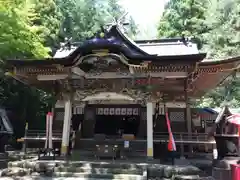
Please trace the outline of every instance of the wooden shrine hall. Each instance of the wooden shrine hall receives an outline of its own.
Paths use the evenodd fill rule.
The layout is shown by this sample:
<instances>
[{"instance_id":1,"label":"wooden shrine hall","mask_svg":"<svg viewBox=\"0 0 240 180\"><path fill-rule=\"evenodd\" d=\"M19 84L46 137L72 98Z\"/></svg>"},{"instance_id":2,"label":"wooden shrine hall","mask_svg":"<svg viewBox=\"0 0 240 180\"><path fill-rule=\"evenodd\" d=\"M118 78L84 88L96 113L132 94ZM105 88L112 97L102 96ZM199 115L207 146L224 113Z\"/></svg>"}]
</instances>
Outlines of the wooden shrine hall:
<instances>
[{"instance_id":1,"label":"wooden shrine hall","mask_svg":"<svg viewBox=\"0 0 240 180\"><path fill-rule=\"evenodd\" d=\"M240 57L237 57L215 61L205 60L206 54L199 52L196 44L187 39L183 38L152 40L132 41L121 31L119 27L114 25L101 36L97 36L80 43L69 43L60 49L53 58L34 60L8 60L8 75L22 82L55 94L58 100L55 107L54 114L54 129L62 129L62 155L66 154L69 143L69 131L72 123L75 130L80 132L79 138L85 139L94 138L94 134L105 134L109 136L117 135L121 130L123 134L133 134L134 138L143 140L144 144L144 149L148 158L153 158L154 133L161 132L167 133L164 113L168 110L172 128L174 132L187 132L187 136L191 136L194 130L193 113L196 109L191 108L191 103L196 99L200 98L208 91L214 88L237 69L239 68L240 61Z\"/></svg>"}]
</instances>

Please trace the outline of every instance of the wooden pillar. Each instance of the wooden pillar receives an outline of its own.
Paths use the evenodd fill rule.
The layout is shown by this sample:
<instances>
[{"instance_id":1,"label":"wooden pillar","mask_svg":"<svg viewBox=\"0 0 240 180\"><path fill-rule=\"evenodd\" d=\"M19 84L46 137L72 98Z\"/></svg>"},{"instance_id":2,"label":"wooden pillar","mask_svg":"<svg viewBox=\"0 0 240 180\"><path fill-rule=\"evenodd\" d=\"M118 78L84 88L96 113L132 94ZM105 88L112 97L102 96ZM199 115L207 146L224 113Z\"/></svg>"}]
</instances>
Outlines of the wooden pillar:
<instances>
[{"instance_id":1,"label":"wooden pillar","mask_svg":"<svg viewBox=\"0 0 240 180\"><path fill-rule=\"evenodd\" d=\"M64 117L63 128L62 137L61 154L62 156L66 156L68 151L69 144L70 128L71 124L72 110L72 102L71 95L69 94L67 94L64 100Z\"/></svg>"},{"instance_id":2,"label":"wooden pillar","mask_svg":"<svg viewBox=\"0 0 240 180\"><path fill-rule=\"evenodd\" d=\"M185 82L185 96L186 110L186 114L185 112L186 117L187 125L188 139L191 140L192 138L192 122L191 111L190 102L187 90L188 83L187 85L187 79ZM192 145L189 145L189 151L191 154L192 150Z\"/></svg>"},{"instance_id":3,"label":"wooden pillar","mask_svg":"<svg viewBox=\"0 0 240 180\"><path fill-rule=\"evenodd\" d=\"M153 159L153 103L151 102L147 102L147 158L149 159Z\"/></svg>"}]
</instances>

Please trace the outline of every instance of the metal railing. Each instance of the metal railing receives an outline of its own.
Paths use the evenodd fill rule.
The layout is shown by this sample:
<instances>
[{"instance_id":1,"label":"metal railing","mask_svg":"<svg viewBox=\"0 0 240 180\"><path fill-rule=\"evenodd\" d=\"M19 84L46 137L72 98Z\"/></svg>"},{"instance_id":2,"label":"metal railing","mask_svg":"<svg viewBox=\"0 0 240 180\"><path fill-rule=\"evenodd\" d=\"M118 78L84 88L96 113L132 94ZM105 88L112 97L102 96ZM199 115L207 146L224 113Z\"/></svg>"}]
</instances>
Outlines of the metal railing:
<instances>
[{"instance_id":1,"label":"metal railing","mask_svg":"<svg viewBox=\"0 0 240 180\"><path fill-rule=\"evenodd\" d=\"M28 131L24 134L26 135L17 141L36 141L34 140L45 141L46 139L46 131L44 130L26 130ZM60 131L55 131L55 129L52 133L52 140L55 141L61 141L62 137L62 132Z\"/></svg>"},{"instance_id":2,"label":"metal railing","mask_svg":"<svg viewBox=\"0 0 240 180\"><path fill-rule=\"evenodd\" d=\"M212 146L216 143L214 139L209 139L208 134L204 133L194 133L190 135L187 133L183 132L179 133L173 133L173 136L176 144L180 146L180 150L182 157L184 153L184 146L187 145L191 145L189 146L196 145L208 145ZM42 130L29 130L26 132L26 136L22 138L23 142L32 141L45 141L46 139L46 131ZM153 134L153 139L154 143L166 143L169 141L169 137L168 133L158 132ZM52 136L52 140L56 142L60 142L62 139L62 132L60 131L53 131ZM120 142L124 141L120 135L112 136L105 135L105 139L106 141L111 140L115 140L116 142L120 141ZM145 142L147 141L147 137L143 137L145 138L137 138L132 141L141 142ZM88 139L91 140L95 140L92 138Z\"/></svg>"},{"instance_id":3,"label":"metal railing","mask_svg":"<svg viewBox=\"0 0 240 180\"><path fill-rule=\"evenodd\" d=\"M46 135L46 131L44 130L28 130L26 134L27 137L45 137ZM60 131L54 131L56 130L52 131L52 136L55 137L62 137L62 132Z\"/></svg>"},{"instance_id":4,"label":"metal railing","mask_svg":"<svg viewBox=\"0 0 240 180\"><path fill-rule=\"evenodd\" d=\"M208 134L204 133L194 133L190 135L187 133L182 132L180 133L173 133L173 136L176 143L185 144L215 144L215 140L214 139L210 139L208 138ZM28 130L25 137L23 137L23 139L28 140L45 140L46 138L46 131L44 130ZM158 132L153 134L153 141L156 142L168 142L169 137L167 133ZM55 140L61 140L62 138L62 132L60 131L53 131L52 136L54 141ZM114 139L118 140L123 138L119 135L113 136L108 136L108 135L104 137L107 139ZM136 141L141 141L146 140L147 137L143 137L145 138L143 139L136 138Z\"/></svg>"},{"instance_id":5,"label":"metal railing","mask_svg":"<svg viewBox=\"0 0 240 180\"><path fill-rule=\"evenodd\" d=\"M195 144L214 144L215 142L215 140L209 138L207 133L192 133L191 135L187 133L182 132L180 133L173 133L173 137L176 143L180 143ZM154 140L159 141L168 140L168 134L166 133L156 132L158 133L154 133L153 138Z\"/></svg>"}]
</instances>

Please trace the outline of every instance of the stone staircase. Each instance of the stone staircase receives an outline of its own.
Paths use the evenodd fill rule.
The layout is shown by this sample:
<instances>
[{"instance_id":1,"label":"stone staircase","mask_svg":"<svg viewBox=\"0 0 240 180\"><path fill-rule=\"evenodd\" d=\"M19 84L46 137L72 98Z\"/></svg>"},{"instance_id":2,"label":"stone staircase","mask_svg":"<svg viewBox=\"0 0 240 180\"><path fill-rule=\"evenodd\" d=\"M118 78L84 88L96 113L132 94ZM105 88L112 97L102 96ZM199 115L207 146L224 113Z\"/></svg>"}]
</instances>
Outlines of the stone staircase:
<instances>
[{"instance_id":1,"label":"stone staircase","mask_svg":"<svg viewBox=\"0 0 240 180\"><path fill-rule=\"evenodd\" d=\"M9 169L4 170L3 177L9 177L8 174L12 176L20 176L22 175L34 178L39 178L46 177L46 180L48 177L55 178L64 178L64 179L68 178L89 179L104 180L102 179L108 180L112 179L119 180L142 180L147 179L147 173L146 166L143 165L114 163L114 162L110 163L102 162L70 162L60 161L56 162L50 161L22 161L20 162L13 162L9 164ZM21 172L13 175L12 171L17 172Z\"/></svg>"},{"instance_id":2,"label":"stone staircase","mask_svg":"<svg viewBox=\"0 0 240 180\"><path fill-rule=\"evenodd\" d=\"M90 152L93 154L95 153L96 149L96 147L97 141L93 139L84 139L76 138L74 149L76 151L83 151ZM130 146L133 152L134 153L129 152L128 154L129 158L137 158L142 157L144 160L146 157L146 142L130 141ZM123 147L124 142L123 141L113 140L114 139L110 139L105 143L108 145L118 145L118 147Z\"/></svg>"},{"instance_id":3,"label":"stone staircase","mask_svg":"<svg viewBox=\"0 0 240 180\"><path fill-rule=\"evenodd\" d=\"M49 179L62 178L66 179L71 178L83 179L108 180L112 179L119 180L145 180L149 179L154 180L212 180L212 178L207 176L206 174L199 169L193 166L175 166L156 164L135 164L126 162L122 163L116 162L91 162L87 161L77 162L55 161L22 161L22 163L11 163L11 168L20 168L20 174L34 178L39 178L46 177L43 179ZM5 177L7 176L6 172L11 174L10 168L3 173ZM24 174L24 169L26 171Z\"/></svg>"},{"instance_id":4,"label":"stone staircase","mask_svg":"<svg viewBox=\"0 0 240 180\"><path fill-rule=\"evenodd\" d=\"M54 168L54 171L53 176L62 177L72 177L96 179L116 179L121 180L119 179L134 180L140 180L147 179L146 174L146 167L138 165L132 164L120 164L98 163L74 163L66 165L64 164L59 165L59 166Z\"/></svg>"}]
</instances>

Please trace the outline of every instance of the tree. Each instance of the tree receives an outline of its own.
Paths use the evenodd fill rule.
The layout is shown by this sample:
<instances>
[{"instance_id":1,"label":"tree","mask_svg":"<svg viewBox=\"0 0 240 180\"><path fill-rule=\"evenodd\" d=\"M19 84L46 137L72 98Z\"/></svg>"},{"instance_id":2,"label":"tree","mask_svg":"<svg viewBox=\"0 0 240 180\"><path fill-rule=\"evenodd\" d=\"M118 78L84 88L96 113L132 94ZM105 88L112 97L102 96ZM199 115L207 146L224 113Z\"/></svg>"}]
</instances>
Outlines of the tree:
<instances>
[{"instance_id":1,"label":"tree","mask_svg":"<svg viewBox=\"0 0 240 180\"><path fill-rule=\"evenodd\" d=\"M55 49L59 46L59 42L63 41L65 37L69 38L72 37L74 41L81 41L89 37L93 36L95 32L99 30L101 26L112 21L112 16L117 18L122 15L123 11L114 0L110 2L106 1L92 0L9 0L5 0L0 2L0 59L4 61L8 59L26 59L30 58L35 59L43 58L53 54ZM11 111L15 115L12 119L16 138L22 137L24 133L24 127L26 120L29 124L29 128L34 129L44 129L45 125L45 113L50 110L54 99L54 95L45 92L23 84L9 77L4 76L5 69L2 63L1 71L0 92L0 105Z\"/></svg>"},{"instance_id":2,"label":"tree","mask_svg":"<svg viewBox=\"0 0 240 180\"><path fill-rule=\"evenodd\" d=\"M180 36L184 34L188 36L193 36L198 39L199 46L203 51L208 52L208 58L225 58L229 56L234 56L239 55L240 37L240 23L239 16L240 0L229 0L231 1L217 0L200 1L194 0L172 0L167 5L163 17L160 21L158 29L160 37L169 37ZM232 106L236 107L240 105L239 92L240 80L231 77L221 85L204 96L201 102L205 105L212 107L220 106L227 96Z\"/></svg>"},{"instance_id":3,"label":"tree","mask_svg":"<svg viewBox=\"0 0 240 180\"><path fill-rule=\"evenodd\" d=\"M39 29L38 34L43 40L44 38L44 45L47 47L51 48L52 52L51 51L52 56L59 47L60 42L59 41L59 35L62 18L63 18L61 14L60 10L57 6L54 0L32 0L32 1L36 15L36 17L33 22L34 25L40 27L40 31Z\"/></svg>"},{"instance_id":4,"label":"tree","mask_svg":"<svg viewBox=\"0 0 240 180\"><path fill-rule=\"evenodd\" d=\"M159 37L163 38L172 37L179 37L184 36L193 37L198 41L200 48L202 44L202 34L208 31L210 29L209 28L206 23L206 18L205 13L207 9L208 4L208 0L204 0L200 1L196 0L171 0L166 6L165 10L161 19L158 27L158 31Z\"/></svg>"},{"instance_id":5,"label":"tree","mask_svg":"<svg viewBox=\"0 0 240 180\"><path fill-rule=\"evenodd\" d=\"M206 12L206 16L210 17L207 22L211 29L209 32L204 35L205 41L207 42L204 46L204 50L208 52L208 58L223 58L231 56L235 56L239 55L240 43L240 21L239 17L240 7L240 0L232 0L228 1L220 0L211 0L211 8ZM229 92L229 97L228 102L229 100L232 107L239 107L240 103L240 79L235 78L230 76L229 79L222 85L211 91L205 95L205 98L209 99L209 104L212 105L219 106L223 103L219 99L225 100L226 96L226 93Z\"/></svg>"},{"instance_id":6,"label":"tree","mask_svg":"<svg viewBox=\"0 0 240 180\"><path fill-rule=\"evenodd\" d=\"M114 18L116 20L124 14L125 12L121 6L119 5L117 0L111 0L107 1L99 0L57 0L57 4L59 8L60 8L64 18L62 23L61 30L61 36L63 41L65 37L66 38L72 38L72 41L82 41L95 35L95 33L101 29L105 25L112 22ZM136 26L134 22L130 17L130 27L128 32L130 35L135 34L134 30Z\"/></svg>"},{"instance_id":7,"label":"tree","mask_svg":"<svg viewBox=\"0 0 240 180\"><path fill-rule=\"evenodd\" d=\"M47 57L48 55L49 49L44 46L43 43L44 39L41 38L38 33L41 27L35 26L33 24L33 20L35 20L36 16L34 9L29 1L19 0L4 0L6 1L1 1L0 6L0 13L1 11L0 18L0 59L11 58L34 58L32 57L38 58Z\"/></svg>"},{"instance_id":8,"label":"tree","mask_svg":"<svg viewBox=\"0 0 240 180\"><path fill-rule=\"evenodd\" d=\"M40 97L42 92L32 87L27 86L9 77L4 76L5 69L4 68L4 62L8 59L12 59L41 58L49 56L50 49L45 46L45 37L42 30L44 28L43 24L38 24L36 23L39 17L34 4L33 1L27 0L5 0L0 2L0 60L2 58L0 78L1 76L0 87L0 105L8 110L10 110L14 116L11 118L13 125L16 139L24 135L24 126L26 121L34 123L31 124L41 124L45 117L40 114L45 113L48 106L42 102L46 102L46 100L43 101Z\"/></svg>"},{"instance_id":9,"label":"tree","mask_svg":"<svg viewBox=\"0 0 240 180\"><path fill-rule=\"evenodd\" d=\"M207 32L204 36L206 42L207 42L204 48L204 49L208 51L208 57L212 57L217 58L222 57L235 56L239 55L240 43L240 21L239 17L240 7L240 0L231 0L227 1L221 0L212 0L211 3L211 9L209 9L206 13L206 17L210 17L207 22L209 27L211 28L211 31Z\"/></svg>"}]
</instances>

